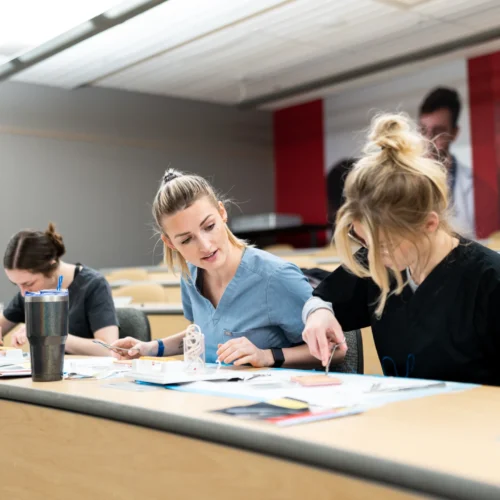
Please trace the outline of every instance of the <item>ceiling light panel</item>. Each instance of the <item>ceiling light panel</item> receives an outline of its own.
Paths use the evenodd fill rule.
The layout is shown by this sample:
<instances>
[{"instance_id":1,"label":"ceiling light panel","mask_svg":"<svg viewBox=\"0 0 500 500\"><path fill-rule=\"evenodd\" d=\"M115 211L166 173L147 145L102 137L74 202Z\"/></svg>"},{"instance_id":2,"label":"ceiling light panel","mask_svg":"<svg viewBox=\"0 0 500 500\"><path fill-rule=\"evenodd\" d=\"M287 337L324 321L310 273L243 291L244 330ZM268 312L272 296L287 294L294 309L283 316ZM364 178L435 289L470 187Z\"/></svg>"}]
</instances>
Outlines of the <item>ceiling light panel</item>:
<instances>
[{"instance_id":1,"label":"ceiling light panel","mask_svg":"<svg viewBox=\"0 0 500 500\"><path fill-rule=\"evenodd\" d=\"M74 0L70 2L66 0L18 0L14 1L3 1L0 19L0 54L5 57L13 58L20 54L27 52L100 14L106 10L118 4L121 0Z\"/></svg>"},{"instance_id":2,"label":"ceiling light panel","mask_svg":"<svg viewBox=\"0 0 500 500\"><path fill-rule=\"evenodd\" d=\"M189 95L195 89L198 98L203 98L205 92L213 89L203 87L209 77L216 84L217 78L223 87L227 81L238 81L269 77L289 68L299 66L308 59L326 54L330 59L337 53L342 54L344 45L340 47L331 39L316 47L283 35L277 36L270 27L278 15L275 11L261 18L258 24L251 21L240 27L229 28L213 35L209 39L191 43L176 50L101 80L99 85L149 92L168 92L176 90L178 85ZM398 33L417 24L418 19L414 14L400 13L398 23L395 17L394 9L383 7L379 9L383 15L380 20L373 18L373 2L366 0L349 1L351 11L344 12L348 25L338 36L350 37L354 42L347 46L353 49L353 43L358 44L374 38L366 35L371 32L386 35L392 31ZM313 24L308 24L309 19L299 7L303 8L306 2L299 2L280 9L278 11L289 10L288 14L282 18L282 22L288 19L300 19L304 25L309 25L309 31L314 32L314 23L320 18L313 18ZM347 12L353 12L352 7L356 4L372 7L361 19L365 22L351 25L351 19L347 16ZM333 9L333 2L322 2L323 8ZM291 18L292 5L297 7L296 15ZM307 5L311 8L312 2Z\"/></svg>"},{"instance_id":3,"label":"ceiling light panel","mask_svg":"<svg viewBox=\"0 0 500 500\"><path fill-rule=\"evenodd\" d=\"M192 39L234 23L265 10L292 0L240 0L236 2L229 2L225 0L170 0L163 4L75 46L15 76L15 80L37 83L54 84L65 87L75 87L120 69L159 52L187 43Z\"/></svg>"},{"instance_id":4,"label":"ceiling light panel","mask_svg":"<svg viewBox=\"0 0 500 500\"><path fill-rule=\"evenodd\" d=\"M169 0L165 4L75 46L19 74L15 79L71 88L87 83L114 88L235 104L246 99L346 71L450 40L459 39L482 29L480 25L496 17L486 12L494 3L490 0L476 0L473 12L469 0L431 0L409 8L401 8L376 0L210 0ZM477 27L469 20L478 18Z\"/></svg>"}]
</instances>

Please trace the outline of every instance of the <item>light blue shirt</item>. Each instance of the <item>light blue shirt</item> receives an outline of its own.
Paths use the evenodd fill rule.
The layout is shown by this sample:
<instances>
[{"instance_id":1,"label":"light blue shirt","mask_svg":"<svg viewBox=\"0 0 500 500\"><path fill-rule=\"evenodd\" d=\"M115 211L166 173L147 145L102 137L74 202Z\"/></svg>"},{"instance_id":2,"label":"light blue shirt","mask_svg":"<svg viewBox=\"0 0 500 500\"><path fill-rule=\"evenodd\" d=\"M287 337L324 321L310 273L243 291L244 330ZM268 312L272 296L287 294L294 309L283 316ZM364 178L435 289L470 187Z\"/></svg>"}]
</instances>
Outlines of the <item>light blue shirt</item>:
<instances>
[{"instance_id":1,"label":"light blue shirt","mask_svg":"<svg viewBox=\"0 0 500 500\"><path fill-rule=\"evenodd\" d=\"M233 338L246 337L260 349L268 349L273 347L284 348L302 343L302 333L304 326L301 315L304 304L312 295L312 288L306 278L297 266L259 249L246 247L235 275L228 285L216 309L199 291L201 277L197 267L190 265L191 279L181 279L182 302L185 318L198 325L205 336L205 350L206 362L216 362L218 344L222 344Z\"/></svg>"}]
</instances>

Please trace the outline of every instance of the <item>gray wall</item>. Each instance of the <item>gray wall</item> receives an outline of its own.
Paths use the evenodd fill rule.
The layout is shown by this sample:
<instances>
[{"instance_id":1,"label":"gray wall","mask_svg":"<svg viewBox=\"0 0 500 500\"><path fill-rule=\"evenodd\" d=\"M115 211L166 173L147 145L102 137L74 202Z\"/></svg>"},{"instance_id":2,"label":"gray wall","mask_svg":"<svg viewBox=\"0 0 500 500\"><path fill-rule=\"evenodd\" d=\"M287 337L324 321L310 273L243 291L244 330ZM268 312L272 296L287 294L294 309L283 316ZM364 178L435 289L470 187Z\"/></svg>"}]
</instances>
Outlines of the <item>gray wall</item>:
<instances>
[{"instance_id":1,"label":"gray wall","mask_svg":"<svg viewBox=\"0 0 500 500\"><path fill-rule=\"evenodd\" d=\"M154 258L150 210L150 204L166 166L198 173L211 179L216 187L238 201L244 214L274 210L274 179L271 114L263 112L243 112L223 106L104 89L90 88L68 91L25 84L0 84L1 217L0 250L2 254L9 237L22 228L44 229L49 221L54 221L64 238L68 250L66 260L73 262L80 261L94 268L151 264L158 261L162 250L158 247ZM1 272L0 281L0 301L7 301L16 290Z\"/></svg>"}]
</instances>

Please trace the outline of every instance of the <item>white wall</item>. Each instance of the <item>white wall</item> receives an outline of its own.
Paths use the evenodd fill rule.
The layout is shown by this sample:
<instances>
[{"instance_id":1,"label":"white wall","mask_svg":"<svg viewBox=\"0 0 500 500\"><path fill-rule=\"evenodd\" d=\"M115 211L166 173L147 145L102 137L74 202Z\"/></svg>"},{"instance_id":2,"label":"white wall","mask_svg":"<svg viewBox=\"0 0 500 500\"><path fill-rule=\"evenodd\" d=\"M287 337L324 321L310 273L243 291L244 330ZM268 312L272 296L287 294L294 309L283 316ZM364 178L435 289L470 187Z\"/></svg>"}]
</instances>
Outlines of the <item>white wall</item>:
<instances>
[{"instance_id":1,"label":"white wall","mask_svg":"<svg viewBox=\"0 0 500 500\"><path fill-rule=\"evenodd\" d=\"M0 250L2 254L11 235L23 228L44 229L49 221L54 221L65 239L68 262L80 261L94 268L153 264L161 253L160 247L154 260L150 205L165 168L169 166L198 173L210 178L219 189L239 201L243 213L274 211L274 178L271 113L245 112L223 106L95 88L67 91L24 84L4 84L0 86L1 215ZM7 301L16 289L0 273L0 301Z\"/></svg>"},{"instance_id":2,"label":"white wall","mask_svg":"<svg viewBox=\"0 0 500 500\"><path fill-rule=\"evenodd\" d=\"M371 119L377 112L405 111L416 119L419 106L425 95L435 86L442 85L455 88L460 94L462 102L462 110L459 123L461 131L452 149L459 160L466 165L472 165L467 73L467 64L465 59L448 62L403 77L343 91L324 99L325 153L325 167L327 171L338 161L345 157L354 157L359 154L364 143L367 129Z\"/></svg>"}]
</instances>

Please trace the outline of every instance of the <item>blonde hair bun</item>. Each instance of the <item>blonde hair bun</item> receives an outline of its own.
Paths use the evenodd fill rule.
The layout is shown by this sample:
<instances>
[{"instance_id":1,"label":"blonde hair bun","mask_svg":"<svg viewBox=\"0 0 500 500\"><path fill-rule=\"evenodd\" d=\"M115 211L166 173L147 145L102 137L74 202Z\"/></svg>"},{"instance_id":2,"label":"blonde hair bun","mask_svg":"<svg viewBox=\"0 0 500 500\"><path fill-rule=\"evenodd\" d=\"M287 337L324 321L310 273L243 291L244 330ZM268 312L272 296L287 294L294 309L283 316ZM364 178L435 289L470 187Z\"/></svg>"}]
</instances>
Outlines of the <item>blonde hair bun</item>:
<instances>
[{"instance_id":1,"label":"blonde hair bun","mask_svg":"<svg viewBox=\"0 0 500 500\"><path fill-rule=\"evenodd\" d=\"M427 155L428 143L417 130L417 126L407 115L390 113L377 116L373 119L364 152L354 168L347 176L344 189L345 201L337 214L335 234L336 247L343 264L358 277L372 279L380 289L380 295L375 314L380 318L390 293L401 293L405 284L405 276L394 266L389 270L381 256L381 236L388 242L406 240L414 242L425 235L423 229L431 212L437 213L440 229L451 235L449 208L447 174L444 166ZM361 263L353 256L350 235L351 226L355 222L362 224L369 247L367 265ZM392 283L395 278L396 288L391 292ZM394 259L389 251L389 258Z\"/></svg>"},{"instance_id":2,"label":"blonde hair bun","mask_svg":"<svg viewBox=\"0 0 500 500\"><path fill-rule=\"evenodd\" d=\"M384 114L378 116L373 119L367 145L365 149L366 153L372 152L375 147L381 149L385 153L397 153L406 156L422 156L425 152L425 143L422 138L415 129L415 127L409 117L404 114Z\"/></svg>"}]
</instances>

